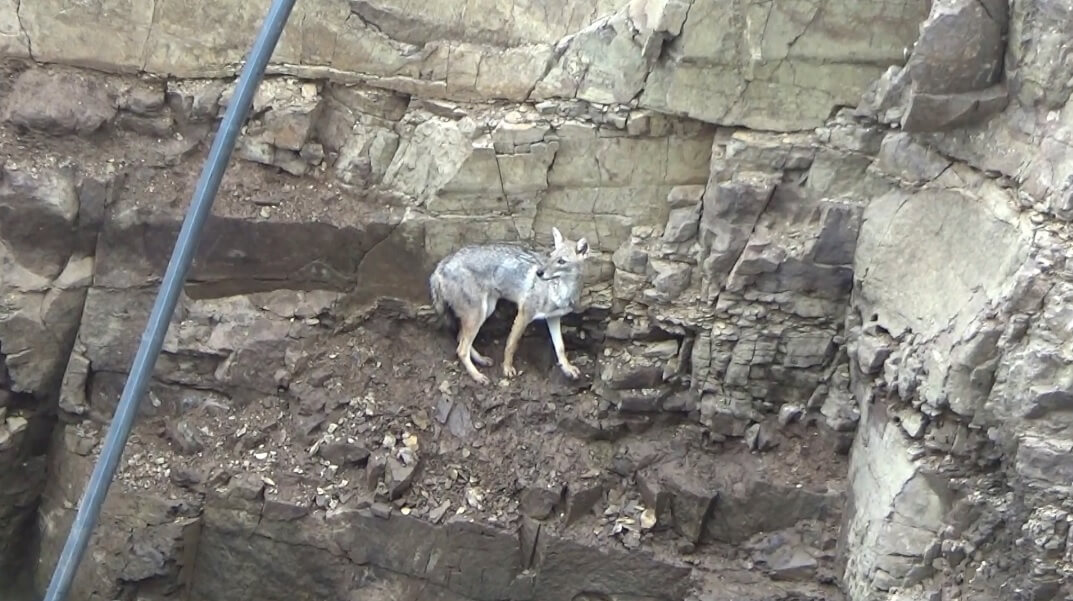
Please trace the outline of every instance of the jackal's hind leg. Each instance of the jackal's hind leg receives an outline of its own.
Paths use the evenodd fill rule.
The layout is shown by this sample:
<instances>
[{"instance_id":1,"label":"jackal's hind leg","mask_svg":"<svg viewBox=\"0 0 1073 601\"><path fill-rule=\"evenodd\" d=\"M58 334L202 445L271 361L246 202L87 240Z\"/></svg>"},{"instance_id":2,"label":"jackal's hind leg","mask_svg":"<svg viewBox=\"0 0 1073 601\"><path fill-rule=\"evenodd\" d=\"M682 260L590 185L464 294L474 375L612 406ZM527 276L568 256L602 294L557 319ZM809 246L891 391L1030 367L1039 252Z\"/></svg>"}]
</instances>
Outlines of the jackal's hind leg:
<instances>
[{"instance_id":1,"label":"jackal's hind leg","mask_svg":"<svg viewBox=\"0 0 1073 601\"><path fill-rule=\"evenodd\" d=\"M494 364L494 360L490 357L481 354L473 348L471 347L470 351L470 355L474 363L483 367L489 367Z\"/></svg>"},{"instance_id":2,"label":"jackal's hind leg","mask_svg":"<svg viewBox=\"0 0 1073 601\"><path fill-rule=\"evenodd\" d=\"M476 352L472 348L473 342L482 323L476 318L480 317L472 312L468 312L460 318L460 329L456 351L457 355L468 373L479 384L488 384L490 380L475 367L472 354Z\"/></svg>"}]
</instances>

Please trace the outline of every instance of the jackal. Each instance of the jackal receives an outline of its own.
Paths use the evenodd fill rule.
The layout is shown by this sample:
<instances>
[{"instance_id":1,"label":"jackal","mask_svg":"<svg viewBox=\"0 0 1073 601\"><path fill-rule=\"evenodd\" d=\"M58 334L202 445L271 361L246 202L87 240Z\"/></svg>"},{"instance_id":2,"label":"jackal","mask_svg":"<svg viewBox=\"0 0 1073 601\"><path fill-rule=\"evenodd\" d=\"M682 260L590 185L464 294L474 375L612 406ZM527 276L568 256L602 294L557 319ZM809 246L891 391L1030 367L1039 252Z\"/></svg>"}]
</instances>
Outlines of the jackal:
<instances>
[{"instance_id":1,"label":"jackal","mask_svg":"<svg viewBox=\"0 0 1073 601\"><path fill-rule=\"evenodd\" d=\"M432 304L438 314L445 317L449 307L459 323L456 353L469 375L481 385L490 381L473 363L486 367L493 365L492 359L481 354L473 348L473 341L484 322L494 310L499 299L505 299L514 303L519 309L507 340L503 361L503 373L507 378L518 374L513 363L518 344L525 327L534 319L545 319L560 368L572 380L580 376L580 370L570 363L566 355L560 325L560 318L576 310L580 297L582 281L581 266L591 251L585 237L574 242L565 240L559 230L553 227L554 249L547 255L512 243L496 243L465 246L444 258L436 266L429 279Z\"/></svg>"}]
</instances>

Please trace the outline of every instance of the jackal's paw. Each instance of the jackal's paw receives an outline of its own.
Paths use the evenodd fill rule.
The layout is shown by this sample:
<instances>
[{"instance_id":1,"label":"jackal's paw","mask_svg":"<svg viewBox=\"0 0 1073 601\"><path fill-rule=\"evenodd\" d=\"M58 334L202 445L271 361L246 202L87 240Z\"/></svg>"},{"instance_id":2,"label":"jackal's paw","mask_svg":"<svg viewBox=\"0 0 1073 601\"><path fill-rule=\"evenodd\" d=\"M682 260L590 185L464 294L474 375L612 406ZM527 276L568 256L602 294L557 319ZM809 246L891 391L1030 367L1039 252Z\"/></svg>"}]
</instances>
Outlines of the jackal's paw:
<instances>
[{"instance_id":1,"label":"jackal's paw","mask_svg":"<svg viewBox=\"0 0 1073 601\"><path fill-rule=\"evenodd\" d=\"M488 385L490 382L490 378L482 373L478 372L476 374L472 374L472 378L480 385Z\"/></svg>"},{"instance_id":2,"label":"jackal's paw","mask_svg":"<svg viewBox=\"0 0 1073 601\"><path fill-rule=\"evenodd\" d=\"M562 371L569 379L575 379L579 378L581 373L579 369L575 366L571 364L564 364L560 366Z\"/></svg>"},{"instance_id":3,"label":"jackal's paw","mask_svg":"<svg viewBox=\"0 0 1073 601\"><path fill-rule=\"evenodd\" d=\"M472 357L474 362L479 365L483 367L491 367L494 363L493 359L489 357L482 355L478 354L474 354Z\"/></svg>"},{"instance_id":4,"label":"jackal's paw","mask_svg":"<svg viewBox=\"0 0 1073 601\"><path fill-rule=\"evenodd\" d=\"M503 369L504 376L508 378L512 378L518 375L518 370L512 365L504 364Z\"/></svg>"}]
</instances>

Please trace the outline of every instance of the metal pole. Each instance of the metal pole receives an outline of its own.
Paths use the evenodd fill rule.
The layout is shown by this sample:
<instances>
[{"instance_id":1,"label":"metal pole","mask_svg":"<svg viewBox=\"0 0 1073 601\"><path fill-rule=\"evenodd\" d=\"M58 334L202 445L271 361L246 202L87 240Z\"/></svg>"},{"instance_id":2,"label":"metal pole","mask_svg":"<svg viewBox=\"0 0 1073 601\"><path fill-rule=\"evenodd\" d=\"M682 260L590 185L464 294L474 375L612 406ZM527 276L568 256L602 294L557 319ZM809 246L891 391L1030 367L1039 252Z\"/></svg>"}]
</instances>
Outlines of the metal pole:
<instances>
[{"instance_id":1,"label":"metal pole","mask_svg":"<svg viewBox=\"0 0 1073 601\"><path fill-rule=\"evenodd\" d=\"M247 116L254 96L296 0L274 0L249 54L194 191L191 204L180 231L170 260L97 462L88 483L69 534L43 601L64 601L77 571L110 486L132 427L140 400L144 395L200 238L204 224L209 214L240 130Z\"/></svg>"}]
</instances>

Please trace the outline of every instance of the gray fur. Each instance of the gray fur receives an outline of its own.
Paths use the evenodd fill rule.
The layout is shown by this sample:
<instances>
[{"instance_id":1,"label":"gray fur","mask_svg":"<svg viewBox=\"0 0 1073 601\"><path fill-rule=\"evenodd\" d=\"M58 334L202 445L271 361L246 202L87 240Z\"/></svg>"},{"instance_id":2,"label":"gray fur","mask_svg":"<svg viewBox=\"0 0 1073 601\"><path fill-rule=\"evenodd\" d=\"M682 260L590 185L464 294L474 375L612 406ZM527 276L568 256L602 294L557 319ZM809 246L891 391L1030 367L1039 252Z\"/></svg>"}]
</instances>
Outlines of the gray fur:
<instances>
[{"instance_id":1,"label":"gray fur","mask_svg":"<svg viewBox=\"0 0 1073 601\"><path fill-rule=\"evenodd\" d=\"M449 307L460 323L457 353L470 375L481 384L489 380L473 366L473 362L486 366L492 365L491 359L481 355L472 348L472 340L501 298L514 303L520 308L504 356L504 374L509 377L515 375L513 356L522 331L533 319L546 319L562 370L574 379L580 372L567 361L563 347L559 319L575 310L580 298L582 279L581 266L590 251L584 237L575 243L566 242L557 229L552 228L556 247L547 255L515 244L499 243L466 246L440 260L429 279L432 307L445 318Z\"/></svg>"}]
</instances>

